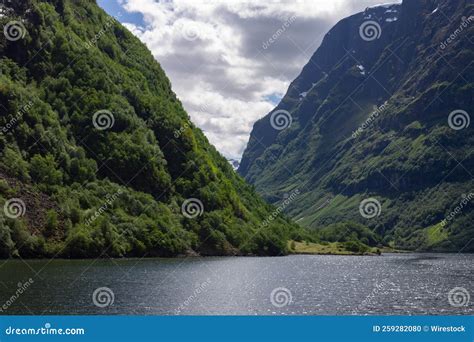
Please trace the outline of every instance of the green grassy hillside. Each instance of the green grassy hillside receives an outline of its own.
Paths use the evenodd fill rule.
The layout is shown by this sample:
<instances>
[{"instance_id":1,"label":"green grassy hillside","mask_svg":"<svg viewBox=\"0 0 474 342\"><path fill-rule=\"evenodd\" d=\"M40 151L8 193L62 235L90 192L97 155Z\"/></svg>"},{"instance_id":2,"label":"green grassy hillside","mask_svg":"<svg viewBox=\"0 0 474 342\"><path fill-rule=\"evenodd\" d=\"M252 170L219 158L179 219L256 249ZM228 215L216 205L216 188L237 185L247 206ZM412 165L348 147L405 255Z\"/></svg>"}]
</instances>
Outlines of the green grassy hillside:
<instances>
[{"instance_id":1,"label":"green grassy hillside","mask_svg":"<svg viewBox=\"0 0 474 342\"><path fill-rule=\"evenodd\" d=\"M344 19L328 32L319 48L297 78L293 81L281 102L273 111L255 124L238 172L272 203L281 203L284 194L299 188L301 195L284 210L302 226L320 229L334 223L353 221L367 226L383 237L383 242L402 249L448 251L474 251L474 144L473 125L469 124L473 114L474 66L474 4L466 0L417 1L405 0L403 4L378 6ZM376 215L361 215L360 206L370 199L375 206ZM278 115L287 125L276 126ZM363 30L369 24L373 35Z\"/></svg>"}]
</instances>

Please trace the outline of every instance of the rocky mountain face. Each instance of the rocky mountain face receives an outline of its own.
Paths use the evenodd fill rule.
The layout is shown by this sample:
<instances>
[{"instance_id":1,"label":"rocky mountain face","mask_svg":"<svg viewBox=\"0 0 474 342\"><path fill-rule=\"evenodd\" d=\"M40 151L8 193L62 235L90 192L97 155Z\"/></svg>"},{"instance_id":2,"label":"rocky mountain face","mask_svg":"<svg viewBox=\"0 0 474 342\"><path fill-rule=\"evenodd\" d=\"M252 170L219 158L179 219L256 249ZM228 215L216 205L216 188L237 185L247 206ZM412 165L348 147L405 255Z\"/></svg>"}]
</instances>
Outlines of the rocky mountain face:
<instances>
[{"instance_id":1,"label":"rocky mountain face","mask_svg":"<svg viewBox=\"0 0 474 342\"><path fill-rule=\"evenodd\" d=\"M173 91L167 77L148 49L115 19L109 16L92 0L12 1L0 1L0 182L0 257L36 257L171 256L183 254L222 255L249 254L273 255L286 253L288 239L300 228L274 213L274 208L263 201L208 141L202 132L193 125Z\"/></svg>"},{"instance_id":2,"label":"rocky mountain face","mask_svg":"<svg viewBox=\"0 0 474 342\"><path fill-rule=\"evenodd\" d=\"M474 187L474 135L470 118L473 114L474 64L474 3L466 0L404 0L402 4L375 6L342 20L327 33L321 45L299 75L291 84L286 94L275 109L255 124L238 170L269 202L280 203L286 195L298 188L300 195L285 207L285 211L301 225L318 229L334 222L355 221L366 225L384 237L385 242L401 248L429 250L474 251Z\"/></svg>"}]
</instances>

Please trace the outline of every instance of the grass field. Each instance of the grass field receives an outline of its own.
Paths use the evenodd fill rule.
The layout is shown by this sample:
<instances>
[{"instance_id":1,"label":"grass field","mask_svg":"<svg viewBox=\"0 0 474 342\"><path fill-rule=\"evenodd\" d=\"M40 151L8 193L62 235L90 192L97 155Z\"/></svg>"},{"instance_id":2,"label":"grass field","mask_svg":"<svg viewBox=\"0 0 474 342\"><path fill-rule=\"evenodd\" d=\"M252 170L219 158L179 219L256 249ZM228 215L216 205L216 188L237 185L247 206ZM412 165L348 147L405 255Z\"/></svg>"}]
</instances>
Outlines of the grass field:
<instances>
[{"instance_id":1,"label":"grass field","mask_svg":"<svg viewBox=\"0 0 474 342\"><path fill-rule=\"evenodd\" d=\"M305 254L328 255L376 255L380 254L380 249L368 247L370 248L367 251L363 252L355 252L347 249L344 243L338 242L318 243L304 242L290 241L289 244L290 254Z\"/></svg>"}]
</instances>

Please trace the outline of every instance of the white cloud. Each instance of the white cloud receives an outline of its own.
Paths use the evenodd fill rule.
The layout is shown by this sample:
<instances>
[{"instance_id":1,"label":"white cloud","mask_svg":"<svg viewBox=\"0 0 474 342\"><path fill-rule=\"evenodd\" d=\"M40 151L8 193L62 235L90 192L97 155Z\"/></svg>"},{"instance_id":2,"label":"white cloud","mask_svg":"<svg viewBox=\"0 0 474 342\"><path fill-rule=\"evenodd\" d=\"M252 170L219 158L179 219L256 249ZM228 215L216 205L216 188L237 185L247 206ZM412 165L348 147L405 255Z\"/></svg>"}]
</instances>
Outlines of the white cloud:
<instances>
[{"instance_id":1,"label":"white cloud","mask_svg":"<svg viewBox=\"0 0 474 342\"><path fill-rule=\"evenodd\" d=\"M200 127L222 154L229 158L240 159L254 122L269 112L275 105L267 98L273 94L284 94L289 84L298 74L319 45L325 33L340 19L376 3L381 0L333 0L243 1L193 0L157 1L153 0L119 0L126 11L142 13L145 23L141 28L135 24L124 24L148 46L171 80L173 88L196 125ZM286 27L267 48L262 47L281 27Z\"/></svg>"}]
</instances>

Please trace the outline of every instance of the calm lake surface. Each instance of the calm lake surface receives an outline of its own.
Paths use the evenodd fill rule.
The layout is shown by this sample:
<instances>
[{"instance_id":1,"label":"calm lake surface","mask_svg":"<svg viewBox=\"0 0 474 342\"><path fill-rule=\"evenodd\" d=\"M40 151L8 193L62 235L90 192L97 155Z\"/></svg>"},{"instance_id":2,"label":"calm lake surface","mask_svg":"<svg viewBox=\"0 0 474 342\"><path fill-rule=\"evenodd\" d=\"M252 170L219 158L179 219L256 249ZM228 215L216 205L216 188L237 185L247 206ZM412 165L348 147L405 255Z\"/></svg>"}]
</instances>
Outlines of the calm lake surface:
<instances>
[{"instance_id":1,"label":"calm lake surface","mask_svg":"<svg viewBox=\"0 0 474 342\"><path fill-rule=\"evenodd\" d=\"M457 300L465 300L466 295L474 295L474 255L464 254L387 254L379 257L367 256L313 256L307 255L280 257L233 257L166 259L74 260L30 260L0 261L0 314L114 314L191 315L269 315L432 314L473 314L474 308L472 301L465 306L457 307L450 305L447 294L454 288L463 288L468 293L457 290ZM95 289L108 287L113 293L113 304L103 307L94 304L93 295ZM95 300L99 305L110 304L111 294ZM20 295L18 288L25 288Z\"/></svg>"}]
</instances>

